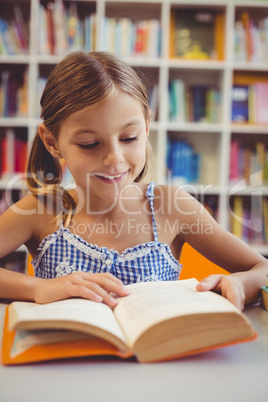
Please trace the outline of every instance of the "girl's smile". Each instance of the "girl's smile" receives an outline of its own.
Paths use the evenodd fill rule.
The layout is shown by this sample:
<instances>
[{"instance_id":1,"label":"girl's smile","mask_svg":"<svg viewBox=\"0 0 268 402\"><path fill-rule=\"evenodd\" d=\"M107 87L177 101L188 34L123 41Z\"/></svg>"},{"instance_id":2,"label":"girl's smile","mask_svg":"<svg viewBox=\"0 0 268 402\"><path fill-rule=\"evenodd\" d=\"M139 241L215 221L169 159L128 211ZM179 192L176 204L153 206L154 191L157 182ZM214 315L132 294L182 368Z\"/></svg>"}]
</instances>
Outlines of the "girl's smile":
<instances>
[{"instance_id":1,"label":"girl's smile","mask_svg":"<svg viewBox=\"0 0 268 402\"><path fill-rule=\"evenodd\" d=\"M95 174L95 176L106 183L115 183L119 182L127 175L128 171L127 171L123 173L122 173L107 175L109 174Z\"/></svg>"}]
</instances>

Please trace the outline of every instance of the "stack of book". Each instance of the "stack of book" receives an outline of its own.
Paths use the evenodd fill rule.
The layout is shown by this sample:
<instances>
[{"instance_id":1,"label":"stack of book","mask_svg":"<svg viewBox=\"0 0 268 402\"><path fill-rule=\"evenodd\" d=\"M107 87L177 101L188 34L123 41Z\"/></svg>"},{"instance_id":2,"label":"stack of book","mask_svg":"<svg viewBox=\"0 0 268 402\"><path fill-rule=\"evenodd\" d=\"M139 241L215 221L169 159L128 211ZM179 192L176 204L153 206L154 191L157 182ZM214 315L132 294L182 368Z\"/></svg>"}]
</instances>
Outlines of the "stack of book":
<instances>
[{"instance_id":1,"label":"stack of book","mask_svg":"<svg viewBox=\"0 0 268 402\"><path fill-rule=\"evenodd\" d=\"M169 91L169 117L171 121L183 123L184 122L198 122L215 123L220 122L221 98L221 93L219 89L208 85L195 85L187 86L183 80L179 79L175 79L170 82Z\"/></svg>"}]
</instances>

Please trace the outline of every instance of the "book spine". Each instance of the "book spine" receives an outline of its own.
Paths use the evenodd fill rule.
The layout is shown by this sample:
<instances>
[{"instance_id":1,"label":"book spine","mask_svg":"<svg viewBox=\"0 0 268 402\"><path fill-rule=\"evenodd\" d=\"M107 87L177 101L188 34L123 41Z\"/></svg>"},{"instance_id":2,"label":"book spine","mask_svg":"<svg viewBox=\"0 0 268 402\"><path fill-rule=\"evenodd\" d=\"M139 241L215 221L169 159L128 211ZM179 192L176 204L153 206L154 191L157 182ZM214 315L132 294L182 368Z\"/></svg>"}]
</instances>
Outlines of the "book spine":
<instances>
[{"instance_id":1,"label":"book spine","mask_svg":"<svg viewBox=\"0 0 268 402\"><path fill-rule=\"evenodd\" d=\"M267 244L268 240L268 205L267 198L263 198L261 204L253 201L246 196L235 196L233 202L233 209L232 216L230 222L230 230L233 234L249 244L255 244L262 245Z\"/></svg>"},{"instance_id":2,"label":"book spine","mask_svg":"<svg viewBox=\"0 0 268 402\"><path fill-rule=\"evenodd\" d=\"M253 142L247 145L242 145L238 139L232 139L231 144L230 167L230 176L229 174L231 184L239 180L245 179L246 183L250 183L250 176L260 171L261 171L263 183L266 183L268 179L268 152L267 147L265 143L261 141Z\"/></svg>"},{"instance_id":3,"label":"book spine","mask_svg":"<svg viewBox=\"0 0 268 402\"><path fill-rule=\"evenodd\" d=\"M9 128L5 130L5 134L1 144L1 176L3 179L7 179L11 177L15 170L15 133L13 129Z\"/></svg>"},{"instance_id":4,"label":"book spine","mask_svg":"<svg viewBox=\"0 0 268 402\"><path fill-rule=\"evenodd\" d=\"M188 141L184 140L173 139L169 139L168 143L167 160L167 165L168 171L171 176L171 180L173 184L178 185L195 182L199 181L200 163L200 155L196 153L192 145Z\"/></svg>"},{"instance_id":5,"label":"book spine","mask_svg":"<svg viewBox=\"0 0 268 402\"><path fill-rule=\"evenodd\" d=\"M104 17L102 24L102 40L101 49L111 51L122 57L159 57L160 53L161 32L160 23L157 19L153 19L134 21L126 17L121 17L117 19Z\"/></svg>"}]
</instances>

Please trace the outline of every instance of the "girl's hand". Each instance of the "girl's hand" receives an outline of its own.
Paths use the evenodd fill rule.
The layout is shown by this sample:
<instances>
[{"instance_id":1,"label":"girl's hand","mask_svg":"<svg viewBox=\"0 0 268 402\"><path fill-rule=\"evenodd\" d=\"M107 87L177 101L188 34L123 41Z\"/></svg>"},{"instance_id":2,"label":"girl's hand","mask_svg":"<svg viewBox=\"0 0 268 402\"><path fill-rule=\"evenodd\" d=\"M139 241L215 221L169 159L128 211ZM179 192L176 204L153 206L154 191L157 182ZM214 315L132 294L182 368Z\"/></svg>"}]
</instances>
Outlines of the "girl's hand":
<instances>
[{"instance_id":1,"label":"girl's hand","mask_svg":"<svg viewBox=\"0 0 268 402\"><path fill-rule=\"evenodd\" d=\"M94 274L78 271L69 275L57 278L49 279L36 278L34 293L34 298L35 302L42 304L69 298L74 297L79 297L95 301L104 303L111 307L115 307L118 301L108 293L112 292L120 296L125 296L129 294L124 287L123 283L118 279L109 273Z\"/></svg>"},{"instance_id":2,"label":"girl's hand","mask_svg":"<svg viewBox=\"0 0 268 402\"><path fill-rule=\"evenodd\" d=\"M199 291L204 291L211 290L221 294L223 296L230 301L237 307L241 310L243 310L245 305L245 293L244 288L242 283L239 279L235 274L227 275L222 275L216 274L218 275L211 275L205 278L200 281L196 288Z\"/></svg>"}]
</instances>

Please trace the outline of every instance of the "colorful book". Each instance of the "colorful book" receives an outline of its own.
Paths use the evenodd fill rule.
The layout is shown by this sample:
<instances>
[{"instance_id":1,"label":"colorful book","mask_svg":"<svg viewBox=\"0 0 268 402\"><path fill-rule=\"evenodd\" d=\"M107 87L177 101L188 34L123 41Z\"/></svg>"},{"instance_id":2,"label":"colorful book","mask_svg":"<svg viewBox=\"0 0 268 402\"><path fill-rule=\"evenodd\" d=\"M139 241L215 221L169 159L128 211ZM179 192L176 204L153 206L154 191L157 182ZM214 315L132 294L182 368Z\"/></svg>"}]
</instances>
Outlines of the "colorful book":
<instances>
[{"instance_id":1,"label":"colorful book","mask_svg":"<svg viewBox=\"0 0 268 402\"><path fill-rule=\"evenodd\" d=\"M194 120L195 122L199 122L206 121L207 119L207 95L208 87L203 85L196 85L191 87L192 92L193 108Z\"/></svg>"},{"instance_id":2,"label":"colorful book","mask_svg":"<svg viewBox=\"0 0 268 402\"><path fill-rule=\"evenodd\" d=\"M244 123L248 122L249 118L248 103L248 86L246 85L234 85L232 89L232 122L240 123Z\"/></svg>"},{"instance_id":3,"label":"colorful book","mask_svg":"<svg viewBox=\"0 0 268 402\"><path fill-rule=\"evenodd\" d=\"M171 176L172 183L176 185L180 185L185 183L194 182L198 181L200 176L200 155L196 153L193 146L186 140L181 140L173 139L168 141L167 164L168 172Z\"/></svg>"},{"instance_id":4,"label":"colorful book","mask_svg":"<svg viewBox=\"0 0 268 402\"><path fill-rule=\"evenodd\" d=\"M236 343L255 339L257 335L248 318L228 300L213 292L199 292L195 289L198 282L194 279L176 281L136 283L128 286L129 296L118 299L118 304L113 310L104 304L82 299L70 299L42 305L24 302L14 302L7 307L2 346L2 363L6 365L63 358L102 355L113 355L123 358L136 357L139 362L154 362L179 358Z\"/></svg>"},{"instance_id":5,"label":"colorful book","mask_svg":"<svg viewBox=\"0 0 268 402\"><path fill-rule=\"evenodd\" d=\"M238 140L234 139L233 138L231 142L230 153L230 171L229 178L231 183L234 183L238 178L239 180L239 161L238 163L239 157L239 153L240 143Z\"/></svg>"},{"instance_id":6,"label":"colorful book","mask_svg":"<svg viewBox=\"0 0 268 402\"><path fill-rule=\"evenodd\" d=\"M267 97L268 91L268 83L266 82L257 82L254 84L255 90L255 114L256 118L254 122L262 124L267 124L268 122L268 95Z\"/></svg>"},{"instance_id":7,"label":"colorful book","mask_svg":"<svg viewBox=\"0 0 268 402\"><path fill-rule=\"evenodd\" d=\"M16 139L14 130L11 128L9 128L5 130L5 135L2 137L1 142L1 151L0 149L1 155L1 178L6 179L10 178L13 173L14 175L15 157L15 143Z\"/></svg>"},{"instance_id":8,"label":"colorful book","mask_svg":"<svg viewBox=\"0 0 268 402\"><path fill-rule=\"evenodd\" d=\"M233 207L232 220L232 233L239 238L242 239L243 229L243 214L244 216L243 209L243 198L240 196L235 196L234 199Z\"/></svg>"}]
</instances>

